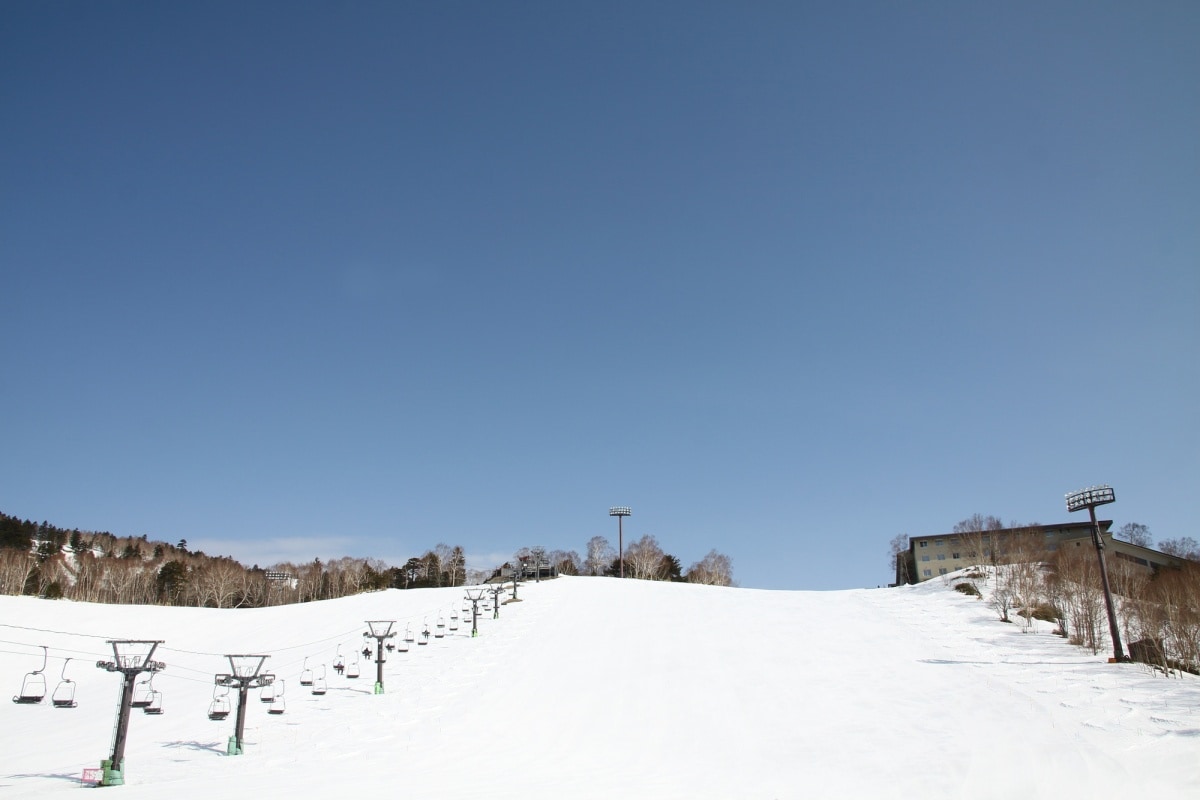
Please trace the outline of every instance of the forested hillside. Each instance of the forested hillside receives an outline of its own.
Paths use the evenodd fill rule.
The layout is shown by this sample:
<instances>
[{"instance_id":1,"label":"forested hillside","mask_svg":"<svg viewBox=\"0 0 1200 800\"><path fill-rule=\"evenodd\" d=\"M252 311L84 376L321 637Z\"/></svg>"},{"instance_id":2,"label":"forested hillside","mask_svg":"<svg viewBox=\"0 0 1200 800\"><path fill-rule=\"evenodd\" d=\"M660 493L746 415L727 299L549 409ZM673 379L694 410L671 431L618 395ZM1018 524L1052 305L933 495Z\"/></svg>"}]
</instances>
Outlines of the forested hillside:
<instances>
[{"instance_id":1,"label":"forested hillside","mask_svg":"<svg viewBox=\"0 0 1200 800\"><path fill-rule=\"evenodd\" d=\"M330 599L386 588L402 589L453 586L479 582L501 571L499 567L487 570L469 569L463 547L440 544L396 567L377 559L345 557L327 561L246 566L229 557L189 549L186 539L173 544L141 537L120 537L111 533L59 528L47 522L36 523L0 512L0 594L23 594L92 602L178 605L223 608L268 606ZM625 548L625 575L632 578L732 585L732 567L729 557L713 551L684 573L678 559L661 548L653 536L645 536ZM620 569L615 551L602 536L588 542L588 558L582 559L575 551L549 550L540 546L520 548L505 565L552 567L560 574L617 575Z\"/></svg>"}]
</instances>

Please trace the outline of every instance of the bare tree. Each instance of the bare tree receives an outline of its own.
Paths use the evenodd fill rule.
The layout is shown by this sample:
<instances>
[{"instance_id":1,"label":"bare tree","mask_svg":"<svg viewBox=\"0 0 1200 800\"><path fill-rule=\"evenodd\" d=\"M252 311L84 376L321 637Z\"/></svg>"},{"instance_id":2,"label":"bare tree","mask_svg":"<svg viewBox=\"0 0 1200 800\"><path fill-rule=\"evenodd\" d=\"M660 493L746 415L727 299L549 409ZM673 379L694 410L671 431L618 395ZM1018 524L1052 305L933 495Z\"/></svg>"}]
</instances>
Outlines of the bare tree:
<instances>
[{"instance_id":1,"label":"bare tree","mask_svg":"<svg viewBox=\"0 0 1200 800\"><path fill-rule=\"evenodd\" d=\"M713 548L703 559L689 567L687 574L687 582L721 586L731 586L733 582L732 560L728 555L720 553Z\"/></svg>"},{"instance_id":2,"label":"bare tree","mask_svg":"<svg viewBox=\"0 0 1200 800\"><path fill-rule=\"evenodd\" d=\"M604 536L594 536L587 542L587 555L584 561L584 569L586 574L595 576L604 574L616 556L616 551Z\"/></svg>"},{"instance_id":3,"label":"bare tree","mask_svg":"<svg viewBox=\"0 0 1200 800\"><path fill-rule=\"evenodd\" d=\"M636 579L647 580L654 580L661 579L660 570L661 563L664 552L653 535L647 534L633 542L626 548L625 561L628 575Z\"/></svg>"},{"instance_id":4,"label":"bare tree","mask_svg":"<svg viewBox=\"0 0 1200 800\"><path fill-rule=\"evenodd\" d=\"M909 559L910 548L908 534L901 533L896 535L889 543L889 571L896 576L896 581L901 584L911 583L915 577L912 573L912 565Z\"/></svg>"},{"instance_id":5,"label":"bare tree","mask_svg":"<svg viewBox=\"0 0 1200 800\"><path fill-rule=\"evenodd\" d=\"M1158 548L1161 552L1184 559L1200 562L1200 544L1193 537L1180 537L1173 539L1168 539L1160 542Z\"/></svg>"},{"instance_id":6,"label":"bare tree","mask_svg":"<svg viewBox=\"0 0 1200 800\"><path fill-rule=\"evenodd\" d=\"M1116 538L1121 539L1138 546L1149 548L1153 545L1149 527L1143 524L1134 522L1130 522L1121 526L1114 534Z\"/></svg>"},{"instance_id":7,"label":"bare tree","mask_svg":"<svg viewBox=\"0 0 1200 800\"><path fill-rule=\"evenodd\" d=\"M13 548L0 549L0 594L13 595L19 595L23 593L26 581L30 572L35 566L34 558L30 552Z\"/></svg>"},{"instance_id":8,"label":"bare tree","mask_svg":"<svg viewBox=\"0 0 1200 800\"><path fill-rule=\"evenodd\" d=\"M952 535L960 547L964 556L972 566L982 567L989 563L996 563L998 559L994 532L1003 529L1004 525L998 517L976 513L954 525Z\"/></svg>"},{"instance_id":9,"label":"bare tree","mask_svg":"<svg viewBox=\"0 0 1200 800\"><path fill-rule=\"evenodd\" d=\"M1070 641L1074 644L1088 647L1095 655L1106 640L1102 628L1102 622L1106 617L1105 603L1101 592L1098 562L1093 553L1083 548L1067 547L1055 552L1054 569L1055 593L1062 603L1064 616L1070 627Z\"/></svg>"},{"instance_id":10,"label":"bare tree","mask_svg":"<svg viewBox=\"0 0 1200 800\"><path fill-rule=\"evenodd\" d=\"M465 580L465 552L461 545L457 545L450 549L449 555L443 560L443 564L447 573L451 587L462 584Z\"/></svg>"},{"instance_id":11,"label":"bare tree","mask_svg":"<svg viewBox=\"0 0 1200 800\"><path fill-rule=\"evenodd\" d=\"M560 575L578 575L582 573L581 561L578 553L574 551L553 550L548 553L547 557L550 562L557 570Z\"/></svg>"},{"instance_id":12,"label":"bare tree","mask_svg":"<svg viewBox=\"0 0 1200 800\"><path fill-rule=\"evenodd\" d=\"M1011 594L1010 603L1018 610L1023 622L1023 630L1030 631L1034 624L1034 613L1043 595L1043 565L1049 558L1044 537L1037 527L1031 526L1011 531L1007 554L1008 563L997 567L997 592L1002 590ZM1002 620L1009 621L1006 610L997 608Z\"/></svg>"}]
</instances>

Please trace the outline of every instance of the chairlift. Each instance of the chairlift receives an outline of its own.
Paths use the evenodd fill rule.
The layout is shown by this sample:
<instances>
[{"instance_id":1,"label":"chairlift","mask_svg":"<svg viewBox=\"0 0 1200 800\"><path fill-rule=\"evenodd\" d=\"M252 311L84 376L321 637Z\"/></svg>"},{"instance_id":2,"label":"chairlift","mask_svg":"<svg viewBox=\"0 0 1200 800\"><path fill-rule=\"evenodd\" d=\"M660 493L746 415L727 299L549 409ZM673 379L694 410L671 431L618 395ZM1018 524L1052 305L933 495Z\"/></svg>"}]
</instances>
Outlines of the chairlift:
<instances>
[{"instance_id":1,"label":"chairlift","mask_svg":"<svg viewBox=\"0 0 1200 800\"><path fill-rule=\"evenodd\" d=\"M452 632L457 632L459 625L459 618L457 612L456 612L451 615L450 619L449 630Z\"/></svg>"},{"instance_id":2,"label":"chairlift","mask_svg":"<svg viewBox=\"0 0 1200 800\"><path fill-rule=\"evenodd\" d=\"M284 681L282 679L277 682L278 689L274 692L270 707L267 714L276 715L280 715L285 712L286 706L284 695L285 688ZM274 687L276 684L272 684Z\"/></svg>"},{"instance_id":3,"label":"chairlift","mask_svg":"<svg viewBox=\"0 0 1200 800\"><path fill-rule=\"evenodd\" d=\"M143 678L137 679L134 685L131 706L134 708L146 708L150 706L153 692L153 688L151 684L153 673Z\"/></svg>"},{"instance_id":4,"label":"chairlift","mask_svg":"<svg viewBox=\"0 0 1200 800\"><path fill-rule=\"evenodd\" d=\"M406 625L406 630L404 640L405 642L410 644L415 641L415 636L413 632L410 624Z\"/></svg>"},{"instance_id":5,"label":"chairlift","mask_svg":"<svg viewBox=\"0 0 1200 800\"><path fill-rule=\"evenodd\" d=\"M346 666L345 677L349 679L357 679L360 674L360 667L358 658L356 657Z\"/></svg>"},{"instance_id":6,"label":"chairlift","mask_svg":"<svg viewBox=\"0 0 1200 800\"><path fill-rule=\"evenodd\" d=\"M427 645L430 637L430 632L427 620L425 620L423 624L423 629L421 633L421 639L418 641L418 645Z\"/></svg>"},{"instance_id":7,"label":"chairlift","mask_svg":"<svg viewBox=\"0 0 1200 800\"><path fill-rule=\"evenodd\" d=\"M435 638L444 638L445 634L446 624L444 619L439 613L439 616L436 625L435 634Z\"/></svg>"},{"instance_id":8,"label":"chairlift","mask_svg":"<svg viewBox=\"0 0 1200 800\"><path fill-rule=\"evenodd\" d=\"M396 647L398 652L407 652L409 648L409 644L412 640L411 629L406 629L404 636L397 639Z\"/></svg>"},{"instance_id":9,"label":"chairlift","mask_svg":"<svg viewBox=\"0 0 1200 800\"><path fill-rule=\"evenodd\" d=\"M322 666L321 676L315 680L312 684L311 694L317 696L325 695L327 691L326 671L324 663Z\"/></svg>"},{"instance_id":10,"label":"chairlift","mask_svg":"<svg viewBox=\"0 0 1200 800\"><path fill-rule=\"evenodd\" d=\"M299 680L300 686L312 686L314 681L313 676L313 670L307 667L307 657L305 657L303 662L302 671Z\"/></svg>"},{"instance_id":11,"label":"chairlift","mask_svg":"<svg viewBox=\"0 0 1200 800\"><path fill-rule=\"evenodd\" d=\"M273 703L277 695L276 687L276 683L262 685L259 696L260 701L264 703Z\"/></svg>"},{"instance_id":12,"label":"chairlift","mask_svg":"<svg viewBox=\"0 0 1200 800\"><path fill-rule=\"evenodd\" d=\"M213 700L210 704L208 712L208 717L210 720L219 721L226 719L229 715L231 710L229 701L227 697L222 696Z\"/></svg>"},{"instance_id":13,"label":"chairlift","mask_svg":"<svg viewBox=\"0 0 1200 800\"><path fill-rule=\"evenodd\" d=\"M66 678L65 673L67 665L71 659L68 657L64 663L60 682L52 694L52 703L55 708L75 708L77 704L74 698L76 686L75 682L70 679Z\"/></svg>"},{"instance_id":14,"label":"chairlift","mask_svg":"<svg viewBox=\"0 0 1200 800\"><path fill-rule=\"evenodd\" d=\"M337 651L333 665L334 669L339 675L343 673L345 666L345 662L344 658L341 654L341 647L340 643L337 647Z\"/></svg>"},{"instance_id":15,"label":"chairlift","mask_svg":"<svg viewBox=\"0 0 1200 800\"><path fill-rule=\"evenodd\" d=\"M213 699L209 706L208 717L210 720L219 721L226 719L231 711L231 705L228 698L230 691L228 686L221 686L219 685L214 687Z\"/></svg>"},{"instance_id":16,"label":"chairlift","mask_svg":"<svg viewBox=\"0 0 1200 800\"><path fill-rule=\"evenodd\" d=\"M144 714L151 715L159 715L163 713L162 702L162 692L152 689L150 695L149 703L142 709Z\"/></svg>"},{"instance_id":17,"label":"chairlift","mask_svg":"<svg viewBox=\"0 0 1200 800\"><path fill-rule=\"evenodd\" d=\"M26 674L22 682L20 693L12 698L13 702L19 704L38 704L44 699L46 692L46 683L44 673L48 658L48 650L47 646L41 646L43 650L43 664L41 668Z\"/></svg>"}]
</instances>

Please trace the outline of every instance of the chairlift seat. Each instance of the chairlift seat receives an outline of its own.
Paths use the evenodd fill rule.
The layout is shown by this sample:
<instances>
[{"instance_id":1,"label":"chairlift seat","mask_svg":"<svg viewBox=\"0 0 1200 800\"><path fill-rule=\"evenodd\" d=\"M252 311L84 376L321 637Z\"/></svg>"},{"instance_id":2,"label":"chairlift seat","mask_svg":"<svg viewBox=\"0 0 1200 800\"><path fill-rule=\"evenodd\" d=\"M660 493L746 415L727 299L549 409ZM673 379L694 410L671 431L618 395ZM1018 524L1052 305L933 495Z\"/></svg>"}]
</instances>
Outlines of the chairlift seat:
<instances>
[{"instance_id":1,"label":"chairlift seat","mask_svg":"<svg viewBox=\"0 0 1200 800\"><path fill-rule=\"evenodd\" d=\"M161 692L154 691L150 701L143 708L143 713L150 715L158 715L163 713Z\"/></svg>"},{"instance_id":2,"label":"chairlift seat","mask_svg":"<svg viewBox=\"0 0 1200 800\"><path fill-rule=\"evenodd\" d=\"M74 698L75 690L75 682L68 680L62 682L55 690L52 696L52 703L54 707L61 708L75 708L77 704Z\"/></svg>"}]
</instances>

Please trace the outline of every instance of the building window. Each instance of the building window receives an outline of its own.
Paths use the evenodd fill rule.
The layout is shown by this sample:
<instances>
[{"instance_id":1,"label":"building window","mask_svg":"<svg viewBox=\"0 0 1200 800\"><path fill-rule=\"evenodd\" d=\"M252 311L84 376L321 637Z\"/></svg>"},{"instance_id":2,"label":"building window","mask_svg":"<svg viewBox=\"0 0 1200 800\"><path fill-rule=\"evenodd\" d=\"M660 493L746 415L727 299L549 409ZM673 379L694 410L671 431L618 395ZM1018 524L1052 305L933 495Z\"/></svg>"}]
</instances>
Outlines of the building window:
<instances>
[{"instance_id":1,"label":"building window","mask_svg":"<svg viewBox=\"0 0 1200 800\"><path fill-rule=\"evenodd\" d=\"M931 577L931 571L930 569L926 569L924 570L923 571L923 576L926 577Z\"/></svg>"},{"instance_id":2,"label":"building window","mask_svg":"<svg viewBox=\"0 0 1200 800\"><path fill-rule=\"evenodd\" d=\"M941 546L943 545L943 541L942 539L938 539L936 540L935 541L935 546Z\"/></svg>"},{"instance_id":3,"label":"building window","mask_svg":"<svg viewBox=\"0 0 1200 800\"><path fill-rule=\"evenodd\" d=\"M926 562L930 561L930 556L928 555L924 555L922 556L921 557L921 561Z\"/></svg>"},{"instance_id":4,"label":"building window","mask_svg":"<svg viewBox=\"0 0 1200 800\"><path fill-rule=\"evenodd\" d=\"M944 553L941 553L937 554L937 559L940 560L945 560L946 558L945 554Z\"/></svg>"},{"instance_id":5,"label":"building window","mask_svg":"<svg viewBox=\"0 0 1200 800\"><path fill-rule=\"evenodd\" d=\"M947 569L945 568L939 568L939 575L943 575L947 574Z\"/></svg>"},{"instance_id":6,"label":"building window","mask_svg":"<svg viewBox=\"0 0 1200 800\"><path fill-rule=\"evenodd\" d=\"M960 554L959 552L955 552L953 553L952 554L952 558L956 560L960 559Z\"/></svg>"},{"instance_id":7,"label":"building window","mask_svg":"<svg viewBox=\"0 0 1200 800\"><path fill-rule=\"evenodd\" d=\"M928 543L927 541L920 541L919 543L919 547L923 547L921 548L927 547Z\"/></svg>"}]
</instances>

